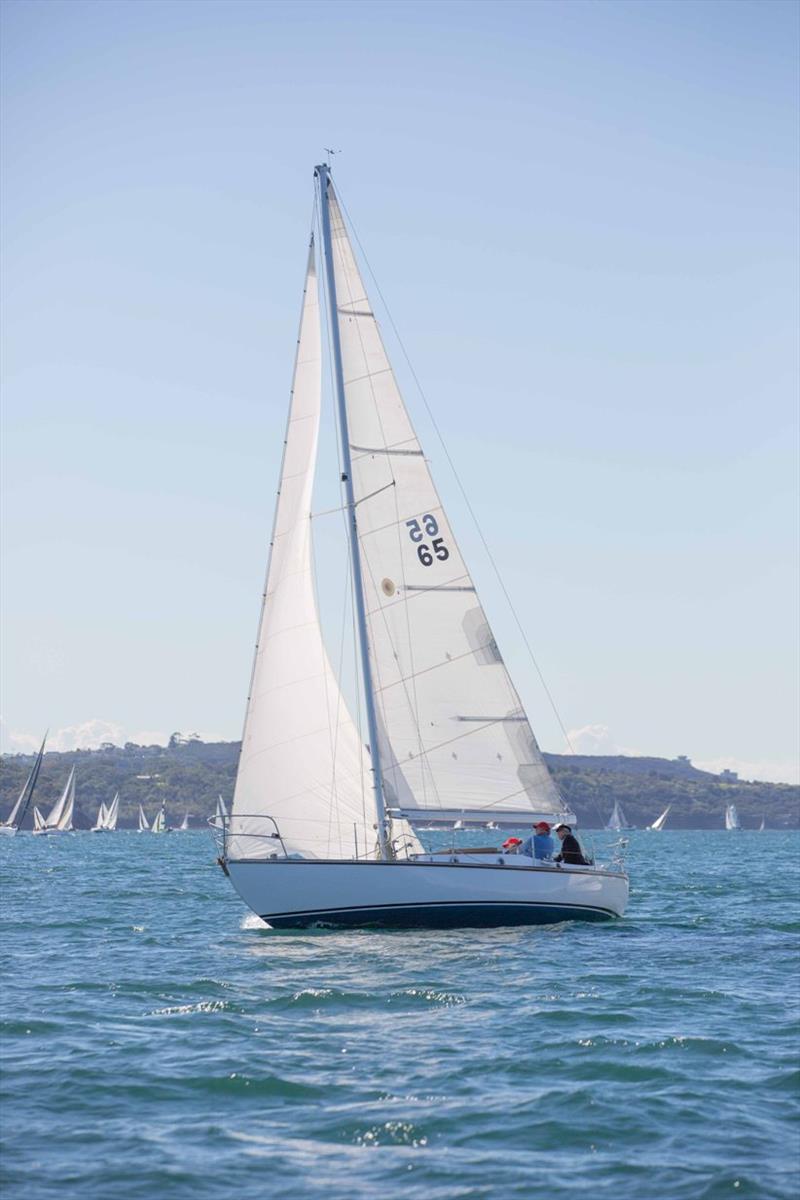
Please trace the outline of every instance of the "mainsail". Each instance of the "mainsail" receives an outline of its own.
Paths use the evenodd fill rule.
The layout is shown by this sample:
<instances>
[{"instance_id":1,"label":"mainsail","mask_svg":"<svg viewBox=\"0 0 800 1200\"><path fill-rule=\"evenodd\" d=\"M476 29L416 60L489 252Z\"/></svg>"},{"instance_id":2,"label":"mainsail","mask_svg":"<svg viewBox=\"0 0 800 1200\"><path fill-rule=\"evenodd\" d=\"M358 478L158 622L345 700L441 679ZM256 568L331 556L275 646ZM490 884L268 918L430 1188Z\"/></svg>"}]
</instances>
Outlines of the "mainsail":
<instances>
[{"instance_id":1,"label":"mainsail","mask_svg":"<svg viewBox=\"0 0 800 1200\"><path fill-rule=\"evenodd\" d=\"M145 813L141 804L140 803L138 810L138 831L140 832L149 831L150 827Z\"/></svg>"},{"instance_id":2,"label":"mainsail","mask_svg":"<svg viewBox=\"0 0 800 1200\"><path fill-rule=\"evenodd\" d=\"M666 820L672 805L668 805L658 818L648 827L654 831L662 831L665 825Z\"/></svg>"},{"instance_id":3,"label":"mainsail","mask_svg":"<svg viewBox=\"0 0 800 1200\"><path fill-rule=\"evenodd\" d=\"M364 753L327 656L318 617L312 568L311 501L317 451L321 397L321 340L318 290L312 241L308 264L291 400L268 571L227 841L227 853L232 859L267 857L280 848L273 839L278 826L286 851L317 857L341 857L373 850L375 842L375 811L368 782L364 782Z\"/></svg>"},{"instance_id":4,"label":"mainsail","mask_svg":"<svg viewBox=\"0 0 800 1200\"><path fill-rule=\"evenodd\" d=\"M93 832L106 830L106 824L108 817L108 810L105 802L101 802L96 821L91 831Z\"/></svg>"},{"instance_id":5,"label":"mainsail","mask_svg":"<svg viewBox=\"0 0 800 1200\"><path fill-rule=\"evenodd\" d=\"M628 822L621 805L616 800L606 828L611 831L619 831L631 828Z\"/></svg>"},{"instance_id":6,"label":"mainsail","mask_svg":"<svg viewBox=\"0 0 800 1200\"><path fill-rule=\"evenodd\" d=\"M368 630L380 736L380 757L386 803L413 820L469 818L513 823L564 812L565 806L550 776L520 698L510 678L447 519L387 357L331 184L329 194L333 254L348 423Z\"/></svg>"}]
</instances>

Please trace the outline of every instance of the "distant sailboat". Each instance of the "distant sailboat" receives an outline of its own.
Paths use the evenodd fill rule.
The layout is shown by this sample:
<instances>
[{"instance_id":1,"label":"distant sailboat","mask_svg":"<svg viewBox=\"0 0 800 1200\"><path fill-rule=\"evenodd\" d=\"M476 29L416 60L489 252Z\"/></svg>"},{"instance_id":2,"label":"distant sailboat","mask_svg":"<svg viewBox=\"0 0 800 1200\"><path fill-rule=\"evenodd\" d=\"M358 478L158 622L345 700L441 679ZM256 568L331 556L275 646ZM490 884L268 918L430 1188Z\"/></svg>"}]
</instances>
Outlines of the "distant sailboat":
<instances>
[{"instance_id":1,"label":"distant sailboat","mask_svg":"<svg viewBox=\"0 0 800 1200\"><path fill-rule=\"evenodd\" d=\"M140 803L138 811L138 831L141 832L149 831L150 827L145 813L141 804Z\"/></svg>"},{"instance_id":2,"label":"distant sailboat","mask_svg":"<svg viewBox=\"0 0 800 1200\"><path fill-rule=\"evenodd\" d=\"M27 779L18 799L6 820L0 823L0 835L13 836L21 826L33 796L43 758L46 739L46 734Z\"/></svg>"},{"instance_id":3,"label":"distant sailboat","mask_svg":"<svg viewBox=\"0 0 800 1200\"><path fill-rule=\"evenodd\" d=\"M165 833L170 831L167 829L166 820L165 807L162 805L151 826L151 832L156 833Z\"/></svg>"},{"instance_id":4,"label":"distant sailboat","mask_svg":"<svg viewBox=\"0 0 800 1200\"><path fill-rule=\"evenodd\" d=\"M34 833L43 834L65 833L73 830L73 814L75 798L75 767L73 766L61 796L40 828L34 828Z\"/></svg>"},{"instance_id":5,"label":"distant sailboat","mask_svg":"<svg viewBox=\"0 0 800 1200\"><path fill-rule=\"evenodd\" d=\"M671 808L671 804L670 803L658 818L649 826L647 828L652 831L663 831L666 821L666 820Z\"/></svg>"},{"instance_id":6,"label":"distant sailboat","mask_svg":"<svg viewBox=\"0 0 800 1200\"><path fill-rule=\"evenodd\" d=\"M618 801L615 801L613 810L606 826L606 830L617 831L628 830L635 827L629 824L622 808Z\"/></svg>"},{"instance_id":7,"label":"distant sailboat","mask_svg":"<svg viewBox=\"0 0 800 1200\"><path fill-rule=\"evenodd\" d=\"M92 832L111 832L116 830L119 808L119 794L116 793L110 805L101 804L96 823L92 828Z\"/></svg>"},{"instance_id":8,"label":"distant sailboat","mask_svg":"<svg viewBox=\"0 0 800 1200\"><path fill-rule=\"evenodd\" d=\"M189 828L189 814L188 810L187 810L183 819L179 827L178 826L178 831L187 831Z\"/></svg>"},{"instance_id":9,"label":"distant sailboat","mask_svg":"<svg viewBox=\"0 0 800 1200\"><path fill-rule=\"evenodd\" d=\"M765 831L765 819L763 816L758 831L761 832Z\"/></svg>"},{"instance_id":10,"label":"distant sailboat","mask_svg":"<svg viewBox=\"0 0 800 1200\"><path fill-rule=\"evenodd\" d=\"M725 813L725 829L728 831L738 831L741 829L737 810L735 805L732 804L727 806Z\"/></svg>"},{"instance_id":11,"label":"distant sailboat","mask_svg":"<svg viewBox=\"0 0 800 1200\"><path fill-rule=\"evenodd\" d=\"M91 832L98 832L105 831L105 822L107 818L107 809L105 803L101 802L96 821L94 826L92 827Z\"/></svg>"}]
</instances>

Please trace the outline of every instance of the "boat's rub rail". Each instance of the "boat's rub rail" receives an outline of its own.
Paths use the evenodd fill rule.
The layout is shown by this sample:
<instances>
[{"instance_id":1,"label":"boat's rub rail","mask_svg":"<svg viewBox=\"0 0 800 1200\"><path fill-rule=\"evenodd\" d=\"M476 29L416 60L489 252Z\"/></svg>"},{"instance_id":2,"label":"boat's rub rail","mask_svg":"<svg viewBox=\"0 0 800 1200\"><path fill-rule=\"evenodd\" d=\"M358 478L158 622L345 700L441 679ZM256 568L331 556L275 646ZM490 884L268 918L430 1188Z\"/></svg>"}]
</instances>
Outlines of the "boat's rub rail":
<instances>
[{"instance_id":1,"label":"boat's rub rail","mask_svg":"<svg viewBox=\"0 0 800 1200\"><path fill-rule=\"evenodd\" d=\"M571 864L555 864L551 866L512 866L501 861L486 863L473 862L465 863L451 861L387 860L326 859L314 858L282 858L276 855L269 858L222 859L218 860L227 874L227 865L274 865L305 866L328 865L355 867L407 868L419 866L451 869L512 870L516 872L531 872L551 874L570 874L598 876L620 879L628 879L626 872Z\"/></svg>"}]
</instances>

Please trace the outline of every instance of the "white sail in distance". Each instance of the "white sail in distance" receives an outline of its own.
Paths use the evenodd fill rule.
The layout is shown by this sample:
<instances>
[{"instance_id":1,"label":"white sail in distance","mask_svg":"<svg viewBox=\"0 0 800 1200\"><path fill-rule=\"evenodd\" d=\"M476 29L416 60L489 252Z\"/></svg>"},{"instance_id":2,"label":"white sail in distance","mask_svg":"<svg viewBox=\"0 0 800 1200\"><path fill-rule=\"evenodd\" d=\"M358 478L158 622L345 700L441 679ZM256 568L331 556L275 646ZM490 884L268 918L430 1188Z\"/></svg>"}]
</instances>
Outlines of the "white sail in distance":
<instances>
[{"instance_id":1,"label":"white sail in distance","mask_svg":"<svg viewBox=\"0 0 800 1200\"><path fill-rule=\"evenodd\" d=\"M351 455L369 639L381 738L380 751L385 800L412 819L461 818L514 823L564 813L565 806L550 776L520 698L506 668L443 509L426 460L397 385L332 186L329 190L333 257Z\"/></svg>"},{"instance_id":2,"label":"white sail in distance","mask_svg":"<svg viewBox=\"0 0 800 1200\"><path fill-rule=\"evenodd\" d=\"M264 858L276 852L276 824L287 852L313 857L352 857L357 846L361 855L374 849L376 815L369 781L364 779L365 754L329 662L318 618L312 565L311 504L318 443L321 399L321 335L318 288L312 243L308 263L289 414L268 571L231 814L226 827L227 855L233 859Z\"/></svg>"},{"instance_id":3,"label":"white sail in distance","mask_svg":"<svg viewBox=\"0 0 800 1200\"><path fill-rule=\"evenodd\" d=\"M59 832L68 832L73 830L73 817L76 787L75 782L74 767L71 776L71 785L66 802L57 822L56 827Z\"/></svg>"},{"instance_id":4,"label":"white sail in distance","mask_svg":"<svg viewBox=\"0 0 800 1200\"><path fill-rule=\"evenodd\" d=\"M101 802L95 825L92 828L92 832L105 830L108 814L105 802Z\"/></svg>"},{"instance_id":5,"label":"white sail in distance","mask_svg":"<svg viewBox=\"0 0 800 1200\"><path fill-rule=\"evenodd\" d=\"M68 831L72 826L72 814L74 805L75 787L75 768L73 765L61 796L54 806L47 818L44 827L48 830Z\"/></svg>"},{"instance_id":6,"label":"white sail in distance","mask_svg":"<svg viewBox=\"0 0 800 1200\"><path fill-rule=\"evenodd\" d=\"M106 813L105 828L108 831L115 831L117 826L120 801L118 792L116 793Z\"/></svg>"},{"instance_id":7,"label":"white sail in distance","mask_svg":"<svg viewBox=\"0 0 800 1200\"><path fill-rule=\"evenodd\" d=\"M620 831L629 827L622 807L616 800L606 828L611 831Z\"/></svg>"},{"instance_id":8,"label":"white sail in distance","mask_svg":"<svg viewBox=\"0 0 800 1200\"><path fill-rule=\"evenodd\" d=\"M140 832L149 831L150 827L145 813L141 804L140 803L138 810L138 831Z\"/></svg>"},{"instance_id":9,"label":"white sail in distance","mask_svg":"<svg viewBox=\"0 0 800 1200\"><path fill-rule=\"evenodd\" d=\"M654 831L662 831L664 827L672 805L668 805L658 818L648 827Z\"/></svg>"},{"instance_id":10,"label":"white sail in distance","mask_svg":"<svg viewBox=\"0 0 800 1200\"><path fill-rule=\"evenodd\" d=\"M47 734L46 734L21 792L11 812L4 822L0 823L0 831L9 832L16 832L17 827L21 825L24 819L36 786L44 755Z\"/></svg>"}]
</instances>

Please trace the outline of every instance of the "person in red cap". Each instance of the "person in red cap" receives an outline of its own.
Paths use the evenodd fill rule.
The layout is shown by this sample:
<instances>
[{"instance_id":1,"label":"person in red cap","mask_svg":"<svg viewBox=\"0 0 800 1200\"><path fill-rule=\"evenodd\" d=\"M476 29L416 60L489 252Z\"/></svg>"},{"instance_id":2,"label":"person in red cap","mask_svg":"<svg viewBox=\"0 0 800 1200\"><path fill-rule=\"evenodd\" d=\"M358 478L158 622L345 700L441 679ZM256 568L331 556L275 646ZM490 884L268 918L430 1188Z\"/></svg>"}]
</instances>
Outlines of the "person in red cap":
<instances>
[{"instance_id":1,"label":"person in red cap","mask_svg":"<svg viewBox=\"0 0 800 1200\"><path fill-rule=\"evenodd\" d=\"M533 825L533 833L525 842L521 848L520 853L535 859L546 861L551 861L555 846L550 833L551 828L548 822L543 820Z\"/></svg>"}]
</instances>

